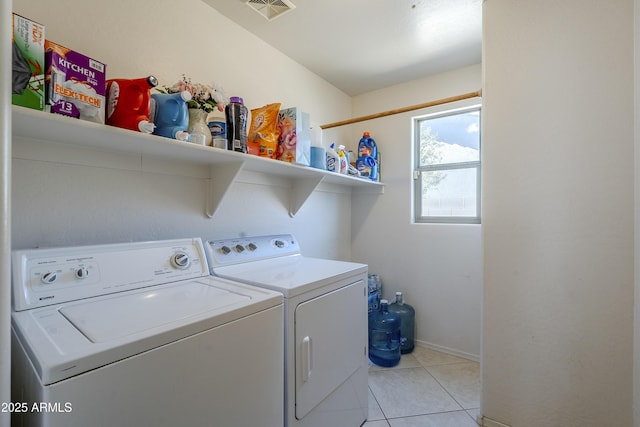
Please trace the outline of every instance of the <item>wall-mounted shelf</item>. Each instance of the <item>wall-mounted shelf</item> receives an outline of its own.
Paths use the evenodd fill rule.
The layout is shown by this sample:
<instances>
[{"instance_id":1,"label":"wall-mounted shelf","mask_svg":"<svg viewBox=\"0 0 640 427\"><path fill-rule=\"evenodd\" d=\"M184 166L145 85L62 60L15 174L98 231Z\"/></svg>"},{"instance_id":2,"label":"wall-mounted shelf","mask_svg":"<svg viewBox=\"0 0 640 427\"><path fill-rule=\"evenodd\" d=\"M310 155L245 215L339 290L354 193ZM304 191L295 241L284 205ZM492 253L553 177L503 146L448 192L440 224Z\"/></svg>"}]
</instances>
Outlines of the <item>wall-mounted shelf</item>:
<instances>
[{"instance_id":1,"label":"wall-mounted shelf","mask_svg":"<svg viewBox=\"0 0 640 427\"><path fill-rule=\"evenodd\" d=\"M384 184L360 178L343 175L312 168L236 152L197 145L157 136L144 134L106 125L75 119L16 106L12 106L12 135L24 138L68 144L114 152L121 152L159 158L173 159L210 166L209 192L206 207L206 215L213 217L229 189L242 170L258 172L288 178L291 182L289 214L294 217L320 183L326 183L347 186L359 191L381 194L384 188Z\"/></svg>"}]
</instances>

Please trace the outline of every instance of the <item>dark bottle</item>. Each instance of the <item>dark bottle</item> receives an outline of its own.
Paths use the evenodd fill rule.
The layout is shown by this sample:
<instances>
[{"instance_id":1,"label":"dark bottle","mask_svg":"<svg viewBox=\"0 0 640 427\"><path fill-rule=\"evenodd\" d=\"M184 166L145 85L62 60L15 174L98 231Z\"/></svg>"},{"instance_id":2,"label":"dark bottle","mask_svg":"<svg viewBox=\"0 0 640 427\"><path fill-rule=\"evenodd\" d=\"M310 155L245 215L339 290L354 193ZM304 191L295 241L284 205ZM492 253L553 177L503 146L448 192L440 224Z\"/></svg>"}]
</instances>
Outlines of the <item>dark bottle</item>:
<instances>
[{"instance_id":1,"label":"dark bottle","mask_svg":"<svg viewBox=\"0 0 640 427\"><path fill-rule=\"evenodd\" d=\"M225 106L226 123L227 131L227 148L230 150L245 153L247 152L246 135L248 111L243 103L243 99L239 97L231 97L229 104Z\"/></svg>"},{"instance_id":2,"label":"dark bottle","mask_svg":"<svg viewBox=\"0 0 640 427\"><path fill-rule=\"evenodd\" d=\"M380 310L372 312L369 317L369 359L377 365L385 367L391 367L398 364L401 357L400 342L401 334L400 330L401 326L400 321L400 317L396 314L388 311L388 300L382 299L380 302Z\"/></svg>"},{"instance_id":3,"label":"dark bottle","mask_svg":"<svg viewBox=\"0 0 640 427\"><path fill-rule=\"evenodd\" d=\"M415 311L412 306L403 302L403 297L402 292L396 292L396 301L388 306L388 310L400 316L401 324L401 353L404 354L411 353L414 348L415 326Z\"/></svg>"}]
</instances>

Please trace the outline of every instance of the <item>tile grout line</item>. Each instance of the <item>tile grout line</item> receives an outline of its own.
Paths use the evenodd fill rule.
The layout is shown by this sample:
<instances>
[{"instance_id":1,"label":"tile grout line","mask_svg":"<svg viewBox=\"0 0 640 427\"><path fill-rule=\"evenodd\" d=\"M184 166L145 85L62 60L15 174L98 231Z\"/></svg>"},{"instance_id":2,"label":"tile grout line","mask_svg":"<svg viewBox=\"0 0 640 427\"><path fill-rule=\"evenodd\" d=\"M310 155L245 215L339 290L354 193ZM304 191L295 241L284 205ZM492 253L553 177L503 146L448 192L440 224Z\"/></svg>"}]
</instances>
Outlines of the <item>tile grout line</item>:
<instances>
[{"instance_id":1,"label":"tile grout line","mask_svg":"<svg viewBox=\"0 0 640 427\"><path fill-rule=\"evenodd\" d=\"M381 412L384 417L384 421L390 426L390 420L397 419L408 418L438 414L442 414L460 412L464 412L474 423L478 423L467 411L476 408L464 408L463 406L443 384L429 371L429 367L447 366L452 365L470 363L479 363L475 361L466 359L465 360L429 364L427 367L414 356L412 357L419 366L399 366L387 368L381 367L369 371L369 373L377 372L381 372L393 370L400 370L420 368L424 369L429 376L443 389L460 408L452 411L444 411L431 413L408 415L389 418L382 408L378 399L372 389L368 387ZM382 421L383 420L375 420L371 422ZM369 366L378 366L373 364Z\"/></svg>"},{"instance_id":2,"label":"tile grout line","mask_svg":"<svg viewBox=\"0 0 640 427\"><path fill-rule=\"evenodd\" d=\"M469 416L472 421L477 423L473 416L470 415L467 411L470 409L476 409L474 408L465 408L455 397L445 386L445 385L440 382L428 369L428 368L423 366L426 371L449 395L462 409L461 410L468 416ZM466 363L468 362L457 362L455 363L447 364L448 365ZM441 365L430 365L433 366L442 366L446 364L439 364ZM453 410L449 412L454 412Z\"/></svg>"}]
</instances>

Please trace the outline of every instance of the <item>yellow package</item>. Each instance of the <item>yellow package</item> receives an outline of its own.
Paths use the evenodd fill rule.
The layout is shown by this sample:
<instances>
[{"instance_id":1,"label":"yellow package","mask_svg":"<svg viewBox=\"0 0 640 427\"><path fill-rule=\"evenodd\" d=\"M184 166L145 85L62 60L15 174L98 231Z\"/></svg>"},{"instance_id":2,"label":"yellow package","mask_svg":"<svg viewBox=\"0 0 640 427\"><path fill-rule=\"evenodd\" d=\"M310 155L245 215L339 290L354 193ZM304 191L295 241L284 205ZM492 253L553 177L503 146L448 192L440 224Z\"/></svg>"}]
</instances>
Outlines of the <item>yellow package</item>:
<instances>
[{"instance_id":1,"label":"yellow package","mask_svg":"<svg viewBox=\"0 0 640 427\"><path fill-rule=\"evenodd\" d=\"M262 107L251 110L251 123L247 138L247 151L250 154L276 159L279 133L278 126L278 115L281 103L273 103Z\"/></svg>"}]
</instances>

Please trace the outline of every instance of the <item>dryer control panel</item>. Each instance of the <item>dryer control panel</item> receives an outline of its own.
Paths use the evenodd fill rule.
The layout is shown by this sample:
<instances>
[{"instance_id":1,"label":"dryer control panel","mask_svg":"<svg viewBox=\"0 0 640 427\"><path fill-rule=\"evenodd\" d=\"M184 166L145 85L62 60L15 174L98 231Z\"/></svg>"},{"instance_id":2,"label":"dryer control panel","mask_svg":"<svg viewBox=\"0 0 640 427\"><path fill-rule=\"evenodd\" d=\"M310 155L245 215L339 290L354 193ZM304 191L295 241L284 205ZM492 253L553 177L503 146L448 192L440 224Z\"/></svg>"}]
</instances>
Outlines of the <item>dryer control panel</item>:
<instances>
[{"instance_id":1,"label":"dryer control panel","mask_svg":"<svg viewBox=\"0 0 640 427\"><path fill-rule=\"evenodd\" d=\"M59 248L46 248L16 251L12 254L13 270L13 307L17 311L85 298L167 283L179 280L208 276L208 266L201 238L187 239Z\"/></svg>"},{"instance_id":2,"label":"dryer control panel","mask_svg":"<svg viewBox=\"0 0 640 427\"><path fill-rule=\"evenodd\" d=\"M217 267L236 264L239 263L292 255L300 255L300 248L296 239L291 234L280 234L278 235L270 235L207 241L205 246L212 267Z\"/></svg>"}]
</instances>

